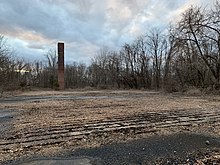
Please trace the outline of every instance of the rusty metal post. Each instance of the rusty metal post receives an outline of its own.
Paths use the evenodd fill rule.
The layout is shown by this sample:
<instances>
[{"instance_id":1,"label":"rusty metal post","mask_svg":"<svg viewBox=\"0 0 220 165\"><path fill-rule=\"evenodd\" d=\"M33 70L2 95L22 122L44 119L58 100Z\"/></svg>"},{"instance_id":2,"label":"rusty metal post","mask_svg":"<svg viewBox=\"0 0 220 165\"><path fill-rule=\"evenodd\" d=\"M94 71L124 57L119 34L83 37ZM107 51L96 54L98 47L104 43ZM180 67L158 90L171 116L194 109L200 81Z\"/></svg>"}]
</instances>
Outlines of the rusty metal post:
<instances>
[{"instance_id":1,"label":"rusty metal post","mask_svg":"<svg viewBox=\"0 0 220 165\"><path fill-rule=\"evenodd\" d=\"M58 79L59 89L62 90L65 88L64 75L64 43L60 43L59 41L58 46Z\"/></svg>"}]
</instances>

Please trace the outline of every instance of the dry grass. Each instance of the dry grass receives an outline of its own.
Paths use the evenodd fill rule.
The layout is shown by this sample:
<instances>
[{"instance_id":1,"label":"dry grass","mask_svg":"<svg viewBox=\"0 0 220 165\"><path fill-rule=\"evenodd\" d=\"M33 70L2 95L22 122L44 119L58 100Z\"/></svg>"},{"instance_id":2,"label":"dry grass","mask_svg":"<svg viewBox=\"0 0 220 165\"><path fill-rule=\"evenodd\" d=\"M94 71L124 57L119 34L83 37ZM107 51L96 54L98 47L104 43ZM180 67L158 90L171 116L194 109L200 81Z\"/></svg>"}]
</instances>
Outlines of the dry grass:
<instances>
[{"instance_id":1,"label":"dry grass","mask_svg":"<svg viewBox=\"0 0 220 165\"><path fill-rule=\"evenodd\" d=\"M16 110L20 113L14 121L14 128L10 131L21 133L24 131L30 131L39 128L45 129L56 126L67 124L80 124L92 122L97 122L105 120L111 120L115 118L124 118L134 116L140 114L152 112L182 111L186 110L199 111L205 111L220 110L220 96L196 96L182 95L162 94L157 92L141 91L107 91L36 91L32 92L18 93L17 96L71 96L71 99L60 99L38 100L7 103L0 103L0 109L9 109ZM89 147L102 144L103 140L110 141L109 139L115 139L114 136L109 135L108 139L91 139L93 140L77 143L78 147L86 146ZM214 132L210 131L209 125L202 125L198 131L198 127L192 128L191 131L203 133L212 133L220 135L219 127L216 127ZM51 148L41 148L39 153L48 153L57 146L51 146ZM78 99L80 98L73 99L72 96L93 96L92 98ZM131 135L131 138L128 134L125 140L130 140L136 137ZM168 129L160 133L170 133ZM57 151L63 150L59 145ZM6 159L8 155L4 155ZM100 97L102 96L108 96L106 97ZM138 137L144 137L144 135Z\"/></svg>"},{"instance_id":2,"label":"dry grass","mask_svg":"<svg viewBox=\"0 0 220 165\"><path fill-rule=\"evenodd\" d=\"M64 119L67 122L85 122L97 120L102 120L107 118L111 118L123 116L130 116L141 113L148 112L159 112L177 110L210 110L218 108L220 109L220 96L210 96L206 97L196 96L183 96L165 95L157 93L152 92L134 91L93 91L87 92L73 91L75 92L69 91L60 92L58 91L40 91L36 92L27 92L18 95L23 96L37 96L60 95L83 96L96 96L98 98L86 99L82 99L48 100L32 101L9 103L0 103L0 109L14 109L23 110L23 115L19 117L19 119L17 122L16 127L22 128L28 126L25 124L18 124L21 123L36 123L33 125L40 125L49 126L55 124L62 124ZM98 96L109 96L109 99L103 98L99 98Z\"/></svg>"}]
</instances>

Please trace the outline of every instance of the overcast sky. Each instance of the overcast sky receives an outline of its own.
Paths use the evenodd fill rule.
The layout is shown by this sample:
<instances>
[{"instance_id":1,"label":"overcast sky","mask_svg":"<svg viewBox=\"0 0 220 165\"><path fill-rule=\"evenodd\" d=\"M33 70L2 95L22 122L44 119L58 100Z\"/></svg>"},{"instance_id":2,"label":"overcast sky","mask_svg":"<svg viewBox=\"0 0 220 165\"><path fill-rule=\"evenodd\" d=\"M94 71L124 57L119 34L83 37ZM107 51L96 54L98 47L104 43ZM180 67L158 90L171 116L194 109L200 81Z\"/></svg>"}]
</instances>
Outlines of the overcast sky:
<instances>
[{"instance_id":1,"label":"overcast sky","mask_svg":"<svg viewBox=\"0 0 220 165\"><path fill-rule=\"evenodd\" d=\"M93 57L101 47L106 46L110 49L114 50L118 50L125 42L129 42L133 40L138 36L145 33L149 29L155 27L165 27L171 22L177 21L183 11L192 5L196 5L209 7L214 4L215 0L0 0L0 33L6 37L10 46L15 50L16 55L30 61L39 60L44 60L45 58L44 54L50 49L56 49L56 45L58 41L63 41L65 44L65 59L68 64L74 61L88 63L91 57Z\"/></svg>"}]
</instances>

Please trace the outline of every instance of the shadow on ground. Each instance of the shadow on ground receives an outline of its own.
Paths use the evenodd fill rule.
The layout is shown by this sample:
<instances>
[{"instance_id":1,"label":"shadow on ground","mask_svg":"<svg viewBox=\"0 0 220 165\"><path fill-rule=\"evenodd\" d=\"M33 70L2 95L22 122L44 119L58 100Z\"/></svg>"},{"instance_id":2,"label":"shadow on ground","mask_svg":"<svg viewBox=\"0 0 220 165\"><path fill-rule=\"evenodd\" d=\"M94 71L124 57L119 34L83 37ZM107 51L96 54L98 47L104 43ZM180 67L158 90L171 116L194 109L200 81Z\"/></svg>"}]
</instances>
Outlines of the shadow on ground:
<instances>
[{"instance_id":1,"label":"shadow on ground","mask_svg":"<svg viewBox=\"0 0 220 165\"><path fill-rule=\"evenodd\" d=\"M115 143L95 148L85 149L81 149L73 151L70 151L56 157L50 158L37 158L25 160L10 163L8 164L31 165L47 165L45 164L56 165L68 164L77 165L123 165L131 165L154 164L186 164L195 163L197 158L204 156L208 153L220 149L220 139L208 136L195 134L190 134L184 133L180 134L165 136L154 136L149 138L137 140L132 141L124 143Z\"/></svg>"}]
</instances>

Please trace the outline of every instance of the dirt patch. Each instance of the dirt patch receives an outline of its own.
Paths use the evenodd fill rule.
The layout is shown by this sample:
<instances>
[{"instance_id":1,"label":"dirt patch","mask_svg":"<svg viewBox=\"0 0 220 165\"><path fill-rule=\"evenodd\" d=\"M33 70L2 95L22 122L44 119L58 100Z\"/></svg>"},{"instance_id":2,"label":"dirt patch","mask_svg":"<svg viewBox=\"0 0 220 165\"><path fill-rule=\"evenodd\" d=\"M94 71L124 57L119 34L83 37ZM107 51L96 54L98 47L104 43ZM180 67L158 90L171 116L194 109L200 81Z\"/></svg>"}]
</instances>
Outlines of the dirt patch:
<instances>
[{"instance_id":1,"label":"dirt patch","mask_svg":"<svg viewBox=\"0 0 220 165\"><path fill-rule=\"evenodd\" d=\"M47 156L54 155L65 150L86 147L93 147L119 142L145 138L156 134L160 135L171 134L181 132L196 132L202 134L208 134L216 136L220 135L220 96L193 96L169 95L161 94L157 92L139 91L92 91L88 92L82 91L67 91L63 92L55 91L54 93L50 91L50 95L48 92L31 92L22 94L12 98L7 98L10 102L1 101L0 108L9 110L18 109L20 110L18 114L12 121L12 128L6 131L4 135L0 140L0 161L11 160L24 157L30 157L34 155L42 155Z\"/></svg>"}]
</instances>

